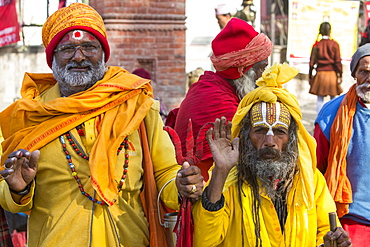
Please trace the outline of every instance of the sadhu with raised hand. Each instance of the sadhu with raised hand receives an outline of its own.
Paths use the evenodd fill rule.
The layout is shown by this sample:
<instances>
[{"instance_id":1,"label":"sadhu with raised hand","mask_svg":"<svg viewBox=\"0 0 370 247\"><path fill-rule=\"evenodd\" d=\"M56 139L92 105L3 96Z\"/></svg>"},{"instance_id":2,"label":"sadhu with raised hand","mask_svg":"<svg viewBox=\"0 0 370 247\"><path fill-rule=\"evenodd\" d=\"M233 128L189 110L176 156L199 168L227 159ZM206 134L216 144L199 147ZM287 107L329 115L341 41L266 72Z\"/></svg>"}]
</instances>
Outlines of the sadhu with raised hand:
<instances>
[{"instance_id":1,"label":"sadhu with raised hand","mask_svg":"<svg viewBox=\"0 0 370 247\"><path fill-rule=\"evenodd\" d=\"M210 181L201 198L193 207L194 225L194 246L231 246L236 247L276 246L315 247L320 245L329 246L331 241L335 241L339 246L351 246L351 241L347 234L340 226L337 218L338 227L330 232L329 213L336 210L334 202L328 190L323 176L316 168L315 141L302 124L302 115L296 97L283 88L282 84L292 79L298 73L297 69L284 65L276 64L266 70L257 82L258 88L246 95L240 103L231 125L226 123L226 118L217 119L214 128L208 131L207 136L215 163Z\"/></svg>"}]
</instances>

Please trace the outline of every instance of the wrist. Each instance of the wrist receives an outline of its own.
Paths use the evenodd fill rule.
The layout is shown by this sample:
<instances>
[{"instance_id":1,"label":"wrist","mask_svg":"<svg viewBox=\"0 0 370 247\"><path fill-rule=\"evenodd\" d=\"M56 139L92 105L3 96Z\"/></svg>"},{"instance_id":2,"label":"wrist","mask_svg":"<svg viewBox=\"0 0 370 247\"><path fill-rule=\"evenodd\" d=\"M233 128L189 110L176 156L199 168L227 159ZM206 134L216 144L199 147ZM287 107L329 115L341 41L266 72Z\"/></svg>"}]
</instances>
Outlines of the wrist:
<instances>
[{"instance_id":1,"label":"wrist","mask_svg":"<svg viewBox=\"0 0 370 247\"><path fill-rule=\"evenodd\" d=\"M14 190L9 187L10 192L16 195L25 195L29 193L30 192L31 184L33 182L30 183L26 186L24 190L20 191L18 191Z\"/></svg>"}]
</instances>

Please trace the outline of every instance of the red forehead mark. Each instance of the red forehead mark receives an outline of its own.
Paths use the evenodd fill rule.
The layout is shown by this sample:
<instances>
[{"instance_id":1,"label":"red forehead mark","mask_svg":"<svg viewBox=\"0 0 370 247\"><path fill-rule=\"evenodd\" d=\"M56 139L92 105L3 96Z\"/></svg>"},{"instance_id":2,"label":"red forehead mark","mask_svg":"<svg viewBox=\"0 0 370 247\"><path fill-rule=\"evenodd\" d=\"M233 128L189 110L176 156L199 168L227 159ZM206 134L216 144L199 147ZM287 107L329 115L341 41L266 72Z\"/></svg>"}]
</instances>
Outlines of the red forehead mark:
<instances>
[{"instance_id":1,"label":"red forehead mark","mask_svg":"<svg viewBox=\"0 0 370 247\"><path fill-rule=\"evenodd\" d=\"M69 34L66 34L62 39L60 42L61 43L63 43L69 40L71 39L69 38L71 38Z\"/></svg>"},{"instance_id":2,"label":"red forehead mark","mask_svg":"<svg viewBox=\"0 0 370 247\"><path fill-rule=\"evenodd\" d=\"M95 37L93 35L89 34L88 35L89 40L95 40Z\"/></svg>"},{"instance_id":3,"label":"red forehead mark","mask_svg":"<svg viewBox=\"0 0 370 247\"><path fill-rule=\"evenodd\" d=\"M77 40L81 40L83 37L83 32L79 30L77 30L72 33L72 38L76 39Z\"/></svg>"}]
</instances>

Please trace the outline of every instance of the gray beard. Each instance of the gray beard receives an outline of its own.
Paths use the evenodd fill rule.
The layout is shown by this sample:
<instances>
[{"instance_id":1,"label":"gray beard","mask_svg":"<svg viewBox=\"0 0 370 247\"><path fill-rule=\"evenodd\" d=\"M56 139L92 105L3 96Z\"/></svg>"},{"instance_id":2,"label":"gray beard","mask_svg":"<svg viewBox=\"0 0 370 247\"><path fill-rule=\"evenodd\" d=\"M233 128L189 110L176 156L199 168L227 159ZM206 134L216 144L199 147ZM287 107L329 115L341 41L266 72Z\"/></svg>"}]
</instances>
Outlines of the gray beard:
<instances>
[{"instance_id":1,"label":"gray beard","mask_svg":"<svg viewBox=\"0 0 370 247\"><path fill-rule=\"evenodd\" d=\"M251 91L255 89L255 78L256 74L253 68L251 67L248 71L239 78L237 79L231 80L232 84L235 86L237 95L240 100L247 94Z\"/></svg>"},{"instance_id":2,"label":"gray beard","mask_svg":"<svg viewBox=\"0 0 370 247\"><path fill-rule=\"evenodd\" d=\"M364 89L366 89L370 87L370 83L366 82L368 83L365 83L360 85L356 85L356 92L359 98L360 97L365 103L369 103L370 101L370 92L364 91Z\"/></svg>"},{"instance_id":3,"label":"gray beard","mask_svg":"<svg viewBox=\"0 0 370 247\"><path fill-rule=\"evenodd\" d=\"M296 165L296 159L297 155L293 152L273 150L270 148L259 150L258 151L254 148L251 150L249 163L251 172L261 183L262 188L264 188L266 195L270 197L272 200L276 200L278 198L282 198L290 187L292 182L293 175L295 171ZM273 152L277 155L275 159L265 159L260 156L263 156L263 152L269 153ZM276 180L279 180L279 183L277 184Z\"/></svg>"},{"instance_id":4,"label":"gray beard","mask_svg":"<svg viewBox=\"0 0 370 247\"><path fill-rule=\"evenodd\" d=\"M104 55L101 60L95 67L90 61L84 61L80 63L70 62L64 67L59 66L56 62L56 60L54 57L52 64L52 69L54 77L59 85L62 96L69 96L76 93L86 90L92 86L98 81L102 79L106 71L104 60ZM75 72L68 70L71 68L77 66L88 66L91 68L86 72Z\"/></svg>"}]
</instances>

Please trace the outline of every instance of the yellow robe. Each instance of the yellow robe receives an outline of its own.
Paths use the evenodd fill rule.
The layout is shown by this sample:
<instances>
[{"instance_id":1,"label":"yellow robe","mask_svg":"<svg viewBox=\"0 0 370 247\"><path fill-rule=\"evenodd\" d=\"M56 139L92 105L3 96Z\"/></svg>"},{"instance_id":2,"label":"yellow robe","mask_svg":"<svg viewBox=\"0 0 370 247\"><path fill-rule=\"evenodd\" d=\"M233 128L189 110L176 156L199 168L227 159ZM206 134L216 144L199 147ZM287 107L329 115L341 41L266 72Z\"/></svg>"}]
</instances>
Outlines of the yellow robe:
<instances>
[{"instance_id":1,"label":"yellow robe","mask_svg":"<svg viewBox=\"0 0 370 247\"><path fill-rule=\"evenodd\" d=\"M7 210L13 212L25 212L31 210L28 228L28 247L53 246L118 246L118 242L124 247L137 246L149 246L149 233L147 220L144 216L143 210L139 195L143 187L142 178L143 171L142 166L142 152L139 134L137 130L128 135L129 145L129 164L127 177L120 193L112 206L103 206L93 203L80 192L76 182L72 175L64 152L58 137L39 149L41 153L38 165L38 170L35 181L32 185L31 192L22 198L21 204L17 204L13 201L6 182L0 180L0 204ZM163 123L159 114L159 103L153 99L153 104L144 118L151 151L157 188L161 188L166 182L174 178L180 168L177 164L172 143L168 135L163 129ZM67 148L71 155L73 163L86 192L94 197L94 190L91 184L89 163L74 152L68 143ZM81 139L76 130L72 128L71 132L86 153L90 152L96 139L96 122L100 120L98 116L84 122L87 137ZM173 180L165 189L162 195L162 199L170 208L178 208L177 188ZM122 150L117 159L114 169L114 180L118 183L122 175L124 160L124 150ZM38 100L42 103L48 102L59 96L58 84L43 93Z\"/></svg>"},{"instance_id":2,"label":"yellow robe","mask_svg":"<svg viewBox=\"0 0 370 247\"><path fill-rule=\"evenodd\" d=\"M278 217L272 202L266 195L261 194L261 207L259 213L261 231L262 247L283 247L287 246L296 247L313 247L317 246L323 242L323 236L330 230L329 223L328 213L336 210L334 202L327 188L326 183L321 173L316 170L312 183L315 193L314 195L315 207L308 209L298 203L294 203L294 195L296 191L297 183L296 179L288 197L288 213L284 233L281 230ZM254 231L254 225L252 215L251 200L251 189L245 182L243 186L244 195L242 196L243 204L243 212L242 214L239 198L239 190L237 184L235 183L225 189L223 193L225 200L224 207L218 211L211 212L203 208L200 199L193 208L194 228L194 247L206 246L239 247L254 247L256 242ZM337 223L339 227L339 221Z\"/></svg>"}]
</instances>

